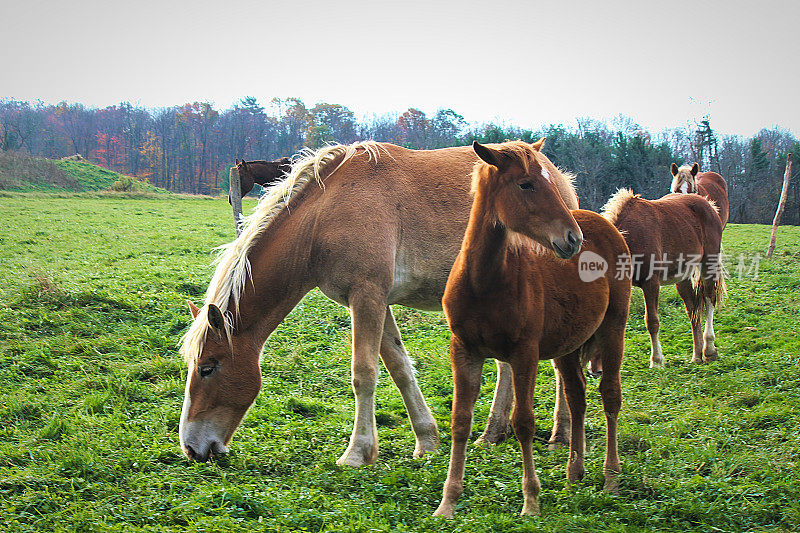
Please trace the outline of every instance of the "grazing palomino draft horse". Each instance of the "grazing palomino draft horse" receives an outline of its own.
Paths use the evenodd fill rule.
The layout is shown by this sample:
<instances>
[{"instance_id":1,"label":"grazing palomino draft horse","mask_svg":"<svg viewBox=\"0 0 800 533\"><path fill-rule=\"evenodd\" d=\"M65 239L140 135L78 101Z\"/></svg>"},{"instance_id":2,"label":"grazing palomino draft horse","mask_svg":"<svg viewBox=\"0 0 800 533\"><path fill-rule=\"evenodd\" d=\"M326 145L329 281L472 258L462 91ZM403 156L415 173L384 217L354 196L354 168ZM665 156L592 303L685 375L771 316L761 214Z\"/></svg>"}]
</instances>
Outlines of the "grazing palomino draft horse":
<instances>
[{"instance_id":1,"label":"grazing palomino draft horse","mask_svg":"<svg viewBox=\"0 0 800 533\"><path fill-rule=\"evenodd\" d=\"M718 355L713 326L714 307L721 306L725 292L725 285L721 257L722 222L713 204L701 196L693 194L669 194L657 200L646 200L626 189L620 189L605 205L602 214L624 234L633 262L633 284L642 289L645 302L645 320L651 340L650 367L664 366L664 357L658 334L659 330L658 306L660 285L675 284L684 303L691 322L693 338L693 363L716 360ZM706 318L705 331L701 332L701 321L704 314Z\"/></svg>"},{"instance_id":2,"label":"grazing palomino draft horse","mask_svg":"<svg viewBox=\"0 0 800 533\"><path fill-rule=\"evenodd\" d=\"M260 160L247 162L236 160L236 165L240 179L241 185L241 192L242 198L253 189L255 183L265 188L274 185L281 181L291 170L291 160L285 157L274 161L264 161ZM230 193L228 197L230 204Z\"/></svg>"},{"instance_id":3,"label":"grazing palomino draft horse","mask_svg":"<svg viewBox=\"0 0 800 533\"><path fill-rule=\"evenodd\" d=\"M355 395L355 422L349 445L337 462L354 466L375 463L378 451L374 404L379 354L401 393L416 437L415 457L438 447L438 428L417 384L411 359L405 349L389 305L400 304L420 309L439 310L448 274L461 244L470 209L470 172L477 157L470 146L418 152L386 143L364 142L346 146L327 146L296 161L287 179L265 192L237 240L225 246L201 309L191 305L194 321L183 339L181 350L189 367L179 433L182 448L189 458L204 461L212 454L224 453L232 436L261 387L259 356L268 336L311 288L319 287L328 297L350 309L352 324L352 384ZM555 181L567 206L577 206L577 198L569 180ZM540 151L543 139L532 145L542 167L554 176L561 174Z\"/></svg>"},{"instance_id":4,"label":"grazing palomino draft horse","mask_svg":"<svg viewBox=\"0 0 800 533\"><path fill-rule=\"evenodd\" d=\"M724 229L727 223L729 215L729 203L726 180L717 172L705 172L698 175L700 165L696 163L679 167L673 162L670 168L673 179L669 190L674 193L696 193L711 200L716 207Z\"/></svg>"},{"instance_id":5,"label":"grazing palomino draft horse","mask_svg":"<svg viewBox=\"0 0 800 533\"><path fill-rule=\"evenodd\" d=\"M603 367L600 389L607 423L607 447L604 468L606 490L616 491L620 466L617 449L617 418L621 403L620 371L631 288L629 272L617 276L612 268L585 278L579 264L587 260L612 264L629 255L623 235L599 214L581 210L569 211L556 191L550 176L542 170L529 146L511 142L492 149L475 143L473 148L483 161L476 164L473 176L474 201L462 246L447 283L442 305L452 332L450 354L454 380L451 456L442 501L434 515L451 517L462 492L466 447L471 428L474 406L481 387L481 372L485 359L491 356L508 362L512 367L515 404L511 420L523 454L523 515L538 514L540 484L534 468L532 443L534 436L533 396L539 360L552 358L562 377L571 416L570 456L566 472L571 483L584 477L584 422L586 403L583 361L598 358ZM583 253L575 257L583 242Z\"/></svg>"}]
</instances>

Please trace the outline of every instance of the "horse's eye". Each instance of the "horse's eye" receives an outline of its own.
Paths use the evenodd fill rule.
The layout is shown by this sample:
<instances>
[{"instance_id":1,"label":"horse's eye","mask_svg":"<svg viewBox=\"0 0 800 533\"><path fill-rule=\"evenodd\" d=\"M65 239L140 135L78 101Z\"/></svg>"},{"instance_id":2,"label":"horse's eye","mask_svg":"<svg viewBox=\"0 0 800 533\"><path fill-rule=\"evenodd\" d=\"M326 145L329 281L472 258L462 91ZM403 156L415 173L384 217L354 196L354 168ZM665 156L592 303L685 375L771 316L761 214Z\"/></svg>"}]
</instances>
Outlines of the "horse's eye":
<instances>
[{"instance_id":1,"label":"horse's eye","mask_svg":"<svg viewBox=\"0 0 800 533\"><path fill-rule=\"evenodd\" d=\"M216 365L214 364L209 364L207 365L202 365L198 367L198 371L201 377L205 378L206 377L210 376L216 369Z\"/></svg>"},{"instance_id":2,"label":"horse's eye","mask_svg":"<svg viewBox=\"0 0 800 533\"><path fill-rule=\"evenodd\" d=\"M534 190L534 186L532 182L524 182L519 184L520 189L528 191L532 191Z\"/></svg>"}]
</instances>

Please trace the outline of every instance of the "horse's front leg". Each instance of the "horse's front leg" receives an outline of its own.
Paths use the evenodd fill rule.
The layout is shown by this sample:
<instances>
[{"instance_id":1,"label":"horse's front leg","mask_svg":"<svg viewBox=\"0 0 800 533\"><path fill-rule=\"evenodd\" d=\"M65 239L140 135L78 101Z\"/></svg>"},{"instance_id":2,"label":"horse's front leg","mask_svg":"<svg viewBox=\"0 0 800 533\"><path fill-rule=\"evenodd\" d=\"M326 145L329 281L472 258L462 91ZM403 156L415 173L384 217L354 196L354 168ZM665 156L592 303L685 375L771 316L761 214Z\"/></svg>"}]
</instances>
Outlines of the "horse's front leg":
<instances>
[{"instance_id":1,"label":"horse's front leg","mask_svg":"<svg viewBox=\"0 0 800 533\"><path fill-rule=\"evenodd\" d=\"M384 363L391 377L401 394L416 438L414 457L419 457L428 452L437 451L439 444L439 437L437 424L423 396L416 379L412 361L403 345L397 325L390 308L386 307L380 353Z\"/></svg>"},{"instance_id":2,"label":"horse's front leg","mask_svg":"<svg viewBox=\"0 0 800 533\"><path fill-rule=\"evenodd\" d=\"M376 463L378 452L378 441L374 411L375 393L378 371L378 357L383 331L386 308L385 299L377 298L374 293L362 291L350 296L350 307L353 334L352 353L352 385L355 397L355 417L353 430L348 447L337 461L338 465L358 466Z\"/></svg>"},{"instance_id":3,"label":"horse's front leg","mask_svg":"<svg viewBox=\"0 0 800 533\"><path fill-rule=\"evenodd\" d=\"M524 502L521 515L540 515L538 496L541 489L541 485L535 470L535 465L533 457L533 441L535 433L535 420L533 410L533 398L539 359L538 348L533 348L519 355L512 360L513 368L513 384L515 399L514 409L512 415L512 423L515 434L519 442L523 461L523 490Z\"/></svg>"},{"instance_id":4,"label":"horse's front leg","mask_svg":"<svg viewBox=\"0 0 800 533\"><path fill-rule=\"evenodd\" d=\"M480 391L480 381L483 359L470 354L460 341L453 334L450 348L454 385L451 421L452 443L448 472L443 491L443 499L433 516L453 517L456 504L463 491L463 482L467 442L471 432L474 406Z\"/></svg>"}]
</instances>

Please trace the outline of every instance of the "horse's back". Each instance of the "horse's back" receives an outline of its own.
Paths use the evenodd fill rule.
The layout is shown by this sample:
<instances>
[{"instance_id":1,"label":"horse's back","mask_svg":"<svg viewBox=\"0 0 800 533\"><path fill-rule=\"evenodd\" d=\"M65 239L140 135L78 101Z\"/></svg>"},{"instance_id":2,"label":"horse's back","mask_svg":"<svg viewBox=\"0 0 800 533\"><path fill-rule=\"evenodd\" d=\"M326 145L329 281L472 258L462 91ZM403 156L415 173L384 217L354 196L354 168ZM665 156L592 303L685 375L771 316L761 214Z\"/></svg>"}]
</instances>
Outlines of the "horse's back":
<instances>
[{"instance_id":1,"label":"horse's back","mask_svg":"<svg viewBox=\"0 0 800 533\"><path fill-rule=\"evenodd\" d=\"M476 157L469 146L436 150L411 150L387 143L380 143L377 156L359 152L343 162L334 160L329 166L336 169L329 175L322 175L324 188L319 189L314 203L316 220L315 247L332 262L321 269L335 269L338 284L379 281L388 291L388 303L398 303L424 309L440 309L442 295L450 268L458 252L468 219L471 200L469 193L470 173ZM342 287L335 292L349 292L349 287Z\"/></svg>"}]
</instances>

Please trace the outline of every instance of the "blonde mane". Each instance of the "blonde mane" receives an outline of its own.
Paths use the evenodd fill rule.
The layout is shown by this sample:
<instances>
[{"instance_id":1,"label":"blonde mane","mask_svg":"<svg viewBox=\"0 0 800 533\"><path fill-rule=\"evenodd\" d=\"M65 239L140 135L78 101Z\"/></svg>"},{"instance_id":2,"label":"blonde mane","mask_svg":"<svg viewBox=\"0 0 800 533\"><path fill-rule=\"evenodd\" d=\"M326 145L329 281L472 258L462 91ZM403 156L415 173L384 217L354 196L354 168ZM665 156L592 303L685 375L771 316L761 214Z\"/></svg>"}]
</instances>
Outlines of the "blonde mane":
<instances>
[{"instance_id":1,"label":"blonde mane","mask_svg":"<svg viewBox=\"0 0 800 533\"><path fill-rule=\"evenodd\" d=\"M250 275L251 269L248 254L260 236L264 233L278 213L290 208L291 200L313 183L324 189L324 179L336 172L344 163L360 152L366 154L370 161L379 157L382 152L389 154L385 147L374 141L364 141L346 145L328 145L316 151L305 148L293 158L292 168L284 180L269 188L260 198L253 213L244 219L244 226L240 235L233 241L218 247L219 254L215 262L217 266L206 293L204 306L180 341L182 354L187 363L196 359L201 351L210 327L207 310L208 304L214 304L224 313L227 338L231 339L234 319L232 308L238 313L238 303L246 282ZM337 166L327 173L328 168L337 158L341 158Z\"/></svg>"},{"instance_id":2,"label":"blonde mane","mask_svg":"<svg viewBox=\"0 0 800 533\"><path fill-rule=\"evenodd\" d=\"M620 188L605 204L602 209L601 215L613 224L617 222L619 216L626 204L632 200L641 197L638 195L633 193L630 189L624 188Z\"/></svg>"}]
</instances>

